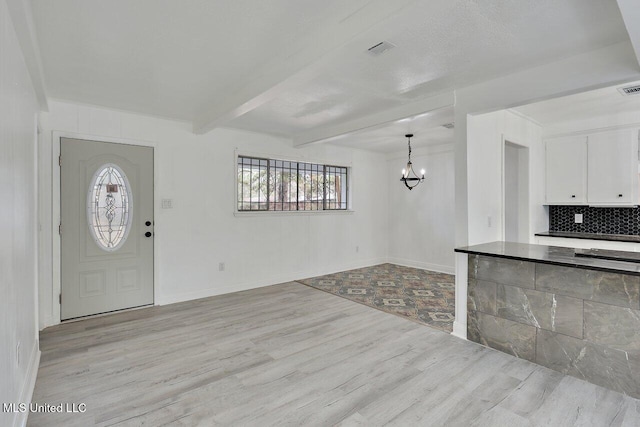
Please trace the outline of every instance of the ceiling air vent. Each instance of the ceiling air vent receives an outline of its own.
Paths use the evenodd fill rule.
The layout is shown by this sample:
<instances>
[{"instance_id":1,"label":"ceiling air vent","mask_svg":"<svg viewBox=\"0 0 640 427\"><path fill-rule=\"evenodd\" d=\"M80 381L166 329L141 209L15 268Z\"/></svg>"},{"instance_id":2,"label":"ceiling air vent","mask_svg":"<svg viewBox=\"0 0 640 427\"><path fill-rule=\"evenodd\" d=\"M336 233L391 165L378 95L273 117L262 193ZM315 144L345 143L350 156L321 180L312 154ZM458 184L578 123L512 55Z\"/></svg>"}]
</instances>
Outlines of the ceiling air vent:
<instances>
[{"instance_id":1,"label":"ceiling air vent","mask_svg":"<svg viewBox=\"0 0 640 427\"><path fill-rule=\"evenodd\" d=\"M444 127L448 129L452 129L454 128L454 124L452 121L451 123L447 123L442 125Z\"/></svg>"},{"instance_id":2,"label":"ceiling air vent","mask_svg":"<svg viewBox=\"0 0 640 427\"><path fill-rule=\"evenodd\" d=\"M640 94L640 85L634 85L636 86L631 86L618 88L618 91L623 95L631 95Z\"/></svg>"},{"instance_id":3,"label":"ceiling air vent","mask_svg":"<svg viewBox=\"0 0 640 427\"><path fill-rule=\"evenodd\" d=\"M387 51L395 47L395 45L385 41L383 41L369 48L368 49L369 54L373 55L374 56L378 56Z\"/></svg>"}]
</instances>

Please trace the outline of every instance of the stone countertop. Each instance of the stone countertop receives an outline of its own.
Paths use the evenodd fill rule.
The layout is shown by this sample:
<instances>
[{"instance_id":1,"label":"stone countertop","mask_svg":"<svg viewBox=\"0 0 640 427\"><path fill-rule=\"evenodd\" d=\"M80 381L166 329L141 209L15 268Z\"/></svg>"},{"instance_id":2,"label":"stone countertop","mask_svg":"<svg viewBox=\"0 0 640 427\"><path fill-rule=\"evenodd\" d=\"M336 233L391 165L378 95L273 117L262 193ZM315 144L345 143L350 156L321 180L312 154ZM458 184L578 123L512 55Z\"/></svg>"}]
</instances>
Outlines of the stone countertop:
<instances>
[{"instance_id":1,"label":"stone countertop","mask_svg":"<svg viewBox=\"0 0 640 427\"><path fill-rule=\"evenodd\" d=\"M549 231L534 234L537 236L551 237L568 238L580 239L597 240L614 241L625 242L640 243L640 236L636 235L629 235L607 234L593 233L567 232Z\"/></svg>"},{"instance_id":2,"label":"stone countertop","mask_svg":"<svg viewBox=\"0 0 640 427\"><path fill-rule=\"evenodd\" d=\"M497 242L488 243L465 247L456 248L455 252L479 255L483 255L516 260L527 261L601 271L636 275L640 275L640 263L608 260L604 259L580 257L575 257L575 249L562 247L495 241Z\"/></svg>"}]
</instances>

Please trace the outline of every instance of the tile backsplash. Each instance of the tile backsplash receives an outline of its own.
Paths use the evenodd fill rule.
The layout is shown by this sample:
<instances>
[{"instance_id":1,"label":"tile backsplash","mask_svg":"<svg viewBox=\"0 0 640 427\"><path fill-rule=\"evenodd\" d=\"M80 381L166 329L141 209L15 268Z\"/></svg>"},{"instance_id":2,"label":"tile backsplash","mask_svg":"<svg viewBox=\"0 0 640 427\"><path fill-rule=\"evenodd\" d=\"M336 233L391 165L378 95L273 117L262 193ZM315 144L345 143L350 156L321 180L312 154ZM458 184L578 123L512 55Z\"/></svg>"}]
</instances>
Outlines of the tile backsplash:
<instances>
[{"instance_id":1,"label":"tile backsplash","mask_svg":"<svg viewBox=\"0 0 640 427\"><path fill-rule=\"evenodd\" d=\"M621 208L578 206L549 206L549 231L575 232L629 235L640 235L640 207L629 207ZM583 214L583 223L577 224L574 222L575 214Z\"/></svg>"}]
</instances>

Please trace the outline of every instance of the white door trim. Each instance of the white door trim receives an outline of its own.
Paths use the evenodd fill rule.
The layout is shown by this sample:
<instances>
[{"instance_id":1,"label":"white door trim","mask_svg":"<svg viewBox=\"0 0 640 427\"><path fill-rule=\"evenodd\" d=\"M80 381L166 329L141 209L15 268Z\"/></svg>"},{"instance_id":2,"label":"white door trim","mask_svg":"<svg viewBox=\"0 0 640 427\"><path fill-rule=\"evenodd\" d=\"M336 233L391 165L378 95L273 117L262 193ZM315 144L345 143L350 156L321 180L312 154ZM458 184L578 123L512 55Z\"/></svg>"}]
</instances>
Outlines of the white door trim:
<instances>
[{"instance_id":1,"label":"white door trim","mask_svg":"<svg viewBox=\"0 0 640 427\"><path fill-rule=\"evenodd\" d=\"M158 177L158 146L156 142L135 140L120 138L108 137L72 132L52 131L52 260L52 282L51 309L53 324L61 324L61 307L59 301L59 296L61 292L61 235L57 232L61 218L60 214L61 200L60 173L59 157L61 150L61 138L68 138L101 142L151 147L154 151L153 160L154 170L153 183L154 205L153 209L154 215L154 235L162 228L159 220L157 187ZM154 305L157 305L157 296L159 291L158 280L158 261L159 256L157 239L153 238L153 245L154 249L153 266L154 276L153 280L154 298Z\"/></svg>"},{"instance_id":2,"label":"white door trim","mask_svg":"<svg viewBox=\"0 0 640 427\"><path fill-rule=\"evenodd\" d=\"M511 138L503 133L501 137L501 206L500 210L501 230L501 240L504 241L506 236L506 215L505 211L506 205L505 160L505 144L508 143L521 148L529 150L527 154L528 158L527 171L527 200L529 201L528 205L530 205L531 199L531 147L520 142L518 138ZM531 211L527 205L526 209L528 236L528 241L523 243L533 243L533 236L531 222Z\"/></svg>"}]
</instances>

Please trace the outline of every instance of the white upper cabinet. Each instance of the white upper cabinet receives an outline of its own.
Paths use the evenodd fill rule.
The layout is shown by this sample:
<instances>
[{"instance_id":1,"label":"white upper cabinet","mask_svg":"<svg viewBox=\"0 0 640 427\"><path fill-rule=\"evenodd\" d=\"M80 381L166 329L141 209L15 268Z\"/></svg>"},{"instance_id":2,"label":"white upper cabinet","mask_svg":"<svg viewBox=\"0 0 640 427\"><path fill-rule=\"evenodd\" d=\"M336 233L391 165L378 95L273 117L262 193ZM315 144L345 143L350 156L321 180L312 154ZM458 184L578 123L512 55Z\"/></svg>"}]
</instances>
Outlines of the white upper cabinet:
<instances>
[{"instance_id":1,"label":"white upper cabinet","mask_svg":"<svg viewBox=\"0 0 640 427\"><path fill-rule=\"evenodd\" d=\"M638 129L620 129L612 131L600 132L582 136L576 136L548 139L545 144L546 154L546 205L569 205L573 204L599 206L631 206L640 204L638 160Z\"/></svg>"},{"instance_id":2,"label":"white upper cabinet","mask_svg":"<svg viewBox=\"0 0 640 427\"><path fill-rule=\"evenodd\" d=\"M577 137L557 138L546 141L546 203L563 205L578 204L586 204L587 200L587 136Z\"/></svg>"},{"instance_id":3,"label":"white upper cabinet","mask_svg":"<svg viewBox=\"0 0 640 427\"><path fill-rule=\"evenodd\" d=\"M587 202L591 205L638 205L638 130L624 129L592 134L588 136L588 146Z\"/></svg>"}]
</instances>

